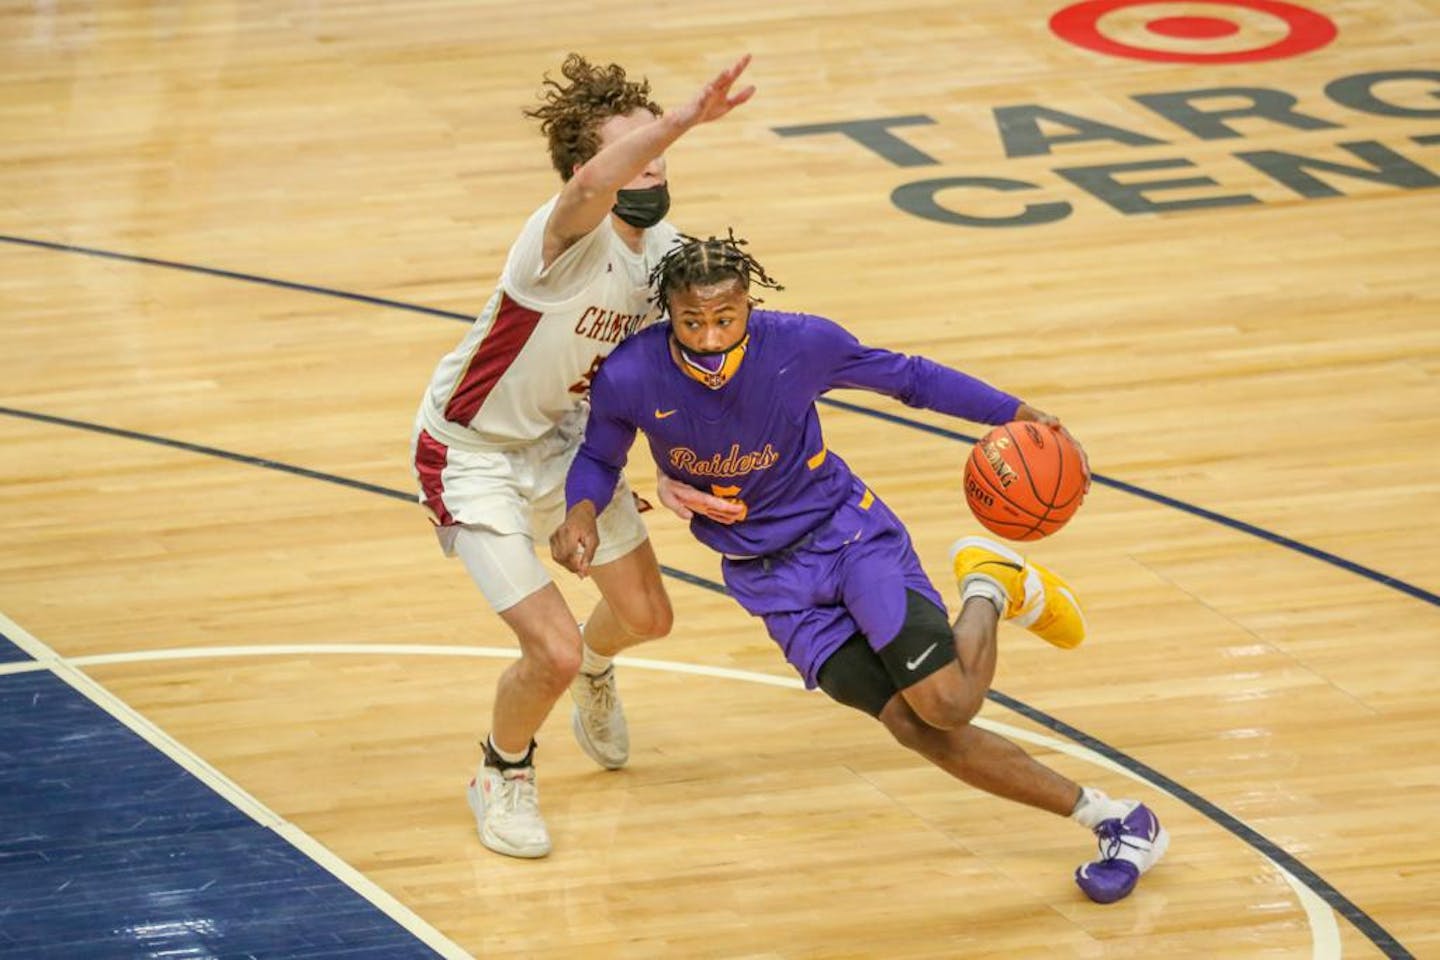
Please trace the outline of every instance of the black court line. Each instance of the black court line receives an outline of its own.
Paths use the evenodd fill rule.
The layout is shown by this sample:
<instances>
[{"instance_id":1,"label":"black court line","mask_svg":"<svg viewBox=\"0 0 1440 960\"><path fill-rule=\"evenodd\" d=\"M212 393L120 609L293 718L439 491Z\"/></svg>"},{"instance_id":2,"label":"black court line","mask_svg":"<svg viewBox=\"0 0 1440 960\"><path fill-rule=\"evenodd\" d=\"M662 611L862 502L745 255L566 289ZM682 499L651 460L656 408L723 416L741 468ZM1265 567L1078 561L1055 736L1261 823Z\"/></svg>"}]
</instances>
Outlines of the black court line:
<instances>
[{"instance_id":1,"label":"black court line","mask_svg":"<svg viewBox=\"0 0 1440 960\"><path fill-rule=\"evenodd\" d=\"M223 269L80 246L0 234L0 242L158 267L339 298L390 308L472 322L475 317L428 307L336 289Z\"/></svg>"},{"instance_id":2,"label":"black court line","mask_svg":"<svg viewBox=\"0 0 1440 960\"><path fill-rule=\"evenodd\" d=\"M0 414L127 439L141 441L167 447L326 482L415 504L417 500L416 494L277 461L181 440L62 417L8 407L0 406ZM727 593L723 586L685 571L661 565L662 572L675 579L722 593Z\"/></svg>"},{"instance_id":3,"label":"black court line","mask_svg":"<svg viewBox=\"0 0 1440 960\"><path fill-rule=\"evenodd\" d=\"M1407 958L1413 960L1413 955L1376 921L1312 869L1272 841L1215 804L1144 763L1121 753L1078 729L992 688L987 698L1115 761L1185 803L1285 869L1352 924L1389 958Z\"/></svg>"},{"instance_id":4,"label":"black court line","mask_svg":"<svg viewBox=\"0 0 1440 960\"><path fill-rule=\"evenodd\" d=\"M1152 776L1175 792L1175 796L1227 829L1267 857L1286 864L1285 868L1331 907L1349 920L1391 960L1413 960L1413 955L1369 915L1297 859L1220 808L1126 754L1034 708L992 689L986 697L1084 745L1143 777ZM0 241L175 269L343 298L469 322L471 316L309 285L181 263L114 252L0 235ZM273 461L200 445L0 406L0 413L132 439L137 439L338 484L412 502L412 494ZM1119 481L1096 475L1092 480L1228 526L1335 565L1439 606L1440 598L1427 591L1339 557L1225 516ZM962 442L973 442L977 438L892 414L829 398L819 398L823 404ZM728 593L722 585L690 573L662 566L662 572L679 580L722 594Z\"/></svg>"},{"instance_id":5,"label":"black court line","mask_svg":"<svg viewBox=\"0 0 1440 960\"><path fill-rule=\"evenodd\" d=\"M1092 474L1092 481L1230 528L1334 566L1433 605L1440 606L1440 595L1374 569L1246 522L1100 474ZM0 234L0 242L166 268L356 301L469 323L475 319L471 315L324 287L205 266L86 247ZM818 403L965 443L974 443L976 437L890 413L823 396Z\"/></svg>"},{"instance_id":6,"label":"black court line","mask_svg":"<svg viewBox=\"0 0 1440 960\"><path fill-rule=\"evenodd\" d=\"M1413 956L1376 921L1301 861L1221 808L1144 763L1058 719L992 688L986 698L1086 747L1155 784L1216 823L1271 860L1283 867L1356 927L1392 960L1413 960ZM162 446L325 482L410 503L417 503L414 494L286 463L176 439L35 412L0 406L0 414ZM719 594L729 594L722 584L661 564L663 574Z\"/></svg>"},{"instance_id":7,"label":"black court line","mask_svg":"<svg viewBox=\"0 0 1440 960\"><path fill-rule=\"evenodd\" d=\"M1337 567L1436 606L1440 606L1440 595L1374 569L1254 525L1129 483L1099 474L1092 474L1092 481L1239 531ZM894 414L823 396L818 403L861 414L960 442L975 443L978 437L925 423Z\"/></svg>"}]
</instances>

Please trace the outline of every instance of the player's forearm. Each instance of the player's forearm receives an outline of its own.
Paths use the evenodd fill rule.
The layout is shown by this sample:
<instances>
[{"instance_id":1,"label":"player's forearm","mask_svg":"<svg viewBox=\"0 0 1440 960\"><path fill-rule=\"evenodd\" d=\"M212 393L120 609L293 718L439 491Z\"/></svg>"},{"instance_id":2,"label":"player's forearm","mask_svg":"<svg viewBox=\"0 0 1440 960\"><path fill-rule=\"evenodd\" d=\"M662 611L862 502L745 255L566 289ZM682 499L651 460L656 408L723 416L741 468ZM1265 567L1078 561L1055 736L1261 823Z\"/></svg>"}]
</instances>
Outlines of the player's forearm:
<instances>
[{"instance_id":1,"label":"player's forearm","mask_svg":"<svg viewBox=\"0 0 1440 960\"><path fill-rule=\"evenodd\" d=\"M1018 398L977 378L918 356L904 357L896 372L895 395L906 404L985 424L1001 424L1013 419L1022 404Z\"/></svg>"},{"instance_id":2,"label":"player's forearm","mask_svg":"<svg viewBox=\"0 0 1440 960\"><path fill-rule=\"evenodd\" d=\"M581 190L610 196L640 175L651 161L658 157L688 129L672 117L662 116L656 121L631 132L598 153L580 168L573 179Z\"/></svg>"},{"instance_id":3,"label":"player's forearm","mask_svg":"<svg viewBox=\"0 0 1440 960\"><path fill-rule=\"evenodd\" d=\"M980 423L999 424L1012 420L1022 403L1018 398L979 379L919 357L922 363L920 378L926 382L930 402L928 408Z\"/></svg>"},{"instance_id":4,"label":"player's forearm","mask_svg":"<svg viewBox=\"0 0 1440 960\"><path fill-rule=\"evenodd\" d=\"M567 474L565 490L567 511L586 500L594 504L596 513L603 512L612 498L620 477L620 470L591 457L582 445Z\"/></svg>"},{"instance_id":5,"label":"player's forearm","mask_svg":"<svg viewBox=\"0 0 1440 960\"><path fill-rule=\"evenodd\" d=\"M663 116L657 121L632 132L598 153L583 165L566 184L552 214L549 228L557 237L572 241L587 234L599 224L615 204L618 191L639 176L647 166L685 132L684 127Z\"/></svg>"}]
</instances>

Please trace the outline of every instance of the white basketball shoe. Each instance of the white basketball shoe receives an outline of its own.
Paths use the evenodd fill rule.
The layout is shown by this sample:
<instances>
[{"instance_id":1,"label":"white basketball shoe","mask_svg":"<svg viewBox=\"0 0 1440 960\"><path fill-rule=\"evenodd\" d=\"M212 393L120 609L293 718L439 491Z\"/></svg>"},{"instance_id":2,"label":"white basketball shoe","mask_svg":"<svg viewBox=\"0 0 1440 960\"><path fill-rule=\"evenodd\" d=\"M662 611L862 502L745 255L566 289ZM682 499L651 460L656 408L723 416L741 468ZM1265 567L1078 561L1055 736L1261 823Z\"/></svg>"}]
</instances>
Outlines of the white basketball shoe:
<instances>
[{"instance_id":1,"label":"white basketball shoe","mask_svg":"<svg viewBox=\"0 0 1440 960\"><path fill-rule=\"evenodd\" d=\"M617 688L613 664L598 675L593 676L580 672L572 681L570 692L575 705L572 714L572 731L582 750L599 765L607 769L617 769L624 766L628 759L629 749L628 727Z\"/></svg>"},{"instance_id":2,"label":"white basketball shoe","mask_svg":"<svg viewBox=\"0 0 1440 960\"><path fill-rule=\"evenodd\" d=\"M475 778L470 782L467 793L469 804L476 818L480 841L489 849L508 856L523 858L538 858L547 855L551 849L549 834L539 810L535 768L531 765L499 769L482 762Z\"/></svg>"},{"instance_id":3,"label":"white basketball shoe","mask_svg":"<svg viewBox=\"0 0 1440 960\"><path fill-rule=\"evenodd\" d=\"M1097 859L1081 866L1075 871L1075 881L1090 899L1099 903L1110 903L1125 898L1134 890L1141 876L1151 869L1164 855L1169 845L1169 834L1148 807L1135 801L1119 801L1129 810L1123 815L1101 821L1093 830L1098 841L1099 855Z\"/></svg>"}]
</instances>

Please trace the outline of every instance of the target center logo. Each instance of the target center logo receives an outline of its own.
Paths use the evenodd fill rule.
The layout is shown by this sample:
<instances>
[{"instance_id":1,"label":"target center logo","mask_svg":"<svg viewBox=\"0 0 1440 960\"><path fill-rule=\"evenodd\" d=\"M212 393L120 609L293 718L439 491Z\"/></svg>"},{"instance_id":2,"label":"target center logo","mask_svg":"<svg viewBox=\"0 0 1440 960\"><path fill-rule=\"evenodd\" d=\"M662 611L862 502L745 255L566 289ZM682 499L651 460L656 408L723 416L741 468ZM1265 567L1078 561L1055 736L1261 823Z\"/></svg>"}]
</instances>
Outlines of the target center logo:
<instances>
[{"instance_id":1,"label":"target center logo","mask_svg":"<svg viewBox=\"0 0 1440 960\"><path fill-rule=\"evenodd\" d=\"M1032 164L996 175L973 170L974 150L967 151L962 169L891 185L890 200L895 208L927 221L970 228L1031 227L1063 221L1080 209L1066 194L1097 202L1124 216L1143 216L1393 192L1440 189L1440 167L1431 161L1440 141L1440 70L1424 60L1420 66L1392 64L1331 77L1317 90L1295 92L1254 83L1228 69L1225 83L1128 94L1104 119L1034 99L988 107L1002 155L1009 160L1055 156L1048 173ZM1337 26L1324 15L1284 0L1084 0L1055 11L1048 26L1065 41L1108 56L1187 64L1251 63L1297 56L1322 48L1339 36ZM944 162L907 137L907 129L941 122L925 112L773 126L781 137L840 136L896 168L936 167ZM1238 141L1222 167L1212 148L1197 160L1176 153L1174 128L1197 142ZM1345 110L1361 116L1362 130L1349 130ZM1145 114L1131 122L1116 118L1135 113L1127 101ZM1266 136L1279 131L1286 140L1270 144ZM1095 156L1097 144L1110 144L1111 152ZM1082 151L1068 161L1060 158L1072 150Z\"/></svg>"},{"instance_id":2,"label":"target center logo","mask_svg":"<svg viewBox=\"0 0 1440 960\"><path fill-rule=\"evenodd\" d=\"M1106 55L1152 61L1209 64L1252 62L1281 59L1311 52L1333 42L1339 31L1329 18L1299 5L1277 0L1208 0L1204 2L1175 3L1152 0L1086 0L1058 11L1050 20L1050 30L1069 43Z\"/></svg>"}]
</instances>

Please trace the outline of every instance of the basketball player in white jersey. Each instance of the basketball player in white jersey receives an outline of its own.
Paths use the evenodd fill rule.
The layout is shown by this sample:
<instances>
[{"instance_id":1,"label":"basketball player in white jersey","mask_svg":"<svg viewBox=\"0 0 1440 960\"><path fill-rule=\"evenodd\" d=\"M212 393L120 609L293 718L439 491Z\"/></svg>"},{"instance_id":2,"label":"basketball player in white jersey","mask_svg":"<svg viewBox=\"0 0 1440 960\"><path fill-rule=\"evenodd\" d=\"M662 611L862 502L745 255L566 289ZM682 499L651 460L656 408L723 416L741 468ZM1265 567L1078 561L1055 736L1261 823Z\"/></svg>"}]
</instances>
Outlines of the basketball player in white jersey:
<instances>
[{"instance_id":1,"label":"basketball player in white jersey","mask_svg":"<svg viewBox=\"0 0 1440 960\"><path fill-rule=\"evenodd\" d=\"M566 474L580 441L587 414L589 384L600 364L622 338L654 320L647 275L678 235L663 218L670 204L663 151L690 128L720 118L753 96L753 86L730 93L749 56L722 72L683 107L664 114L650 98L648 81L630 81L620 65L597 66L572 53L562 66L563 82L545 78L544 104L526 114L539 120L564 187L530 217L508 255L497 289L464 339L437 367L417 414L412 453L421 495L447 555L458 555L492 607L517 635L521 657L500 676L481 765L468 793L482 842L492 850L515 857L544 857L552 846L539 810L534 765L534 735L567 687L576 701L571 726L584 752L605 768L620 768L628 758L628 734L614 679L612 657L628 646L669 633L672 611L644 525L623 480L598 522L602 543L589 570L603 597L581 628L534 551L534 531L547 535L564 519ZM667 479L660 491L662 502L688 519L690 509L724 512L731 506Z\"/></svg>"}]
</instances>

